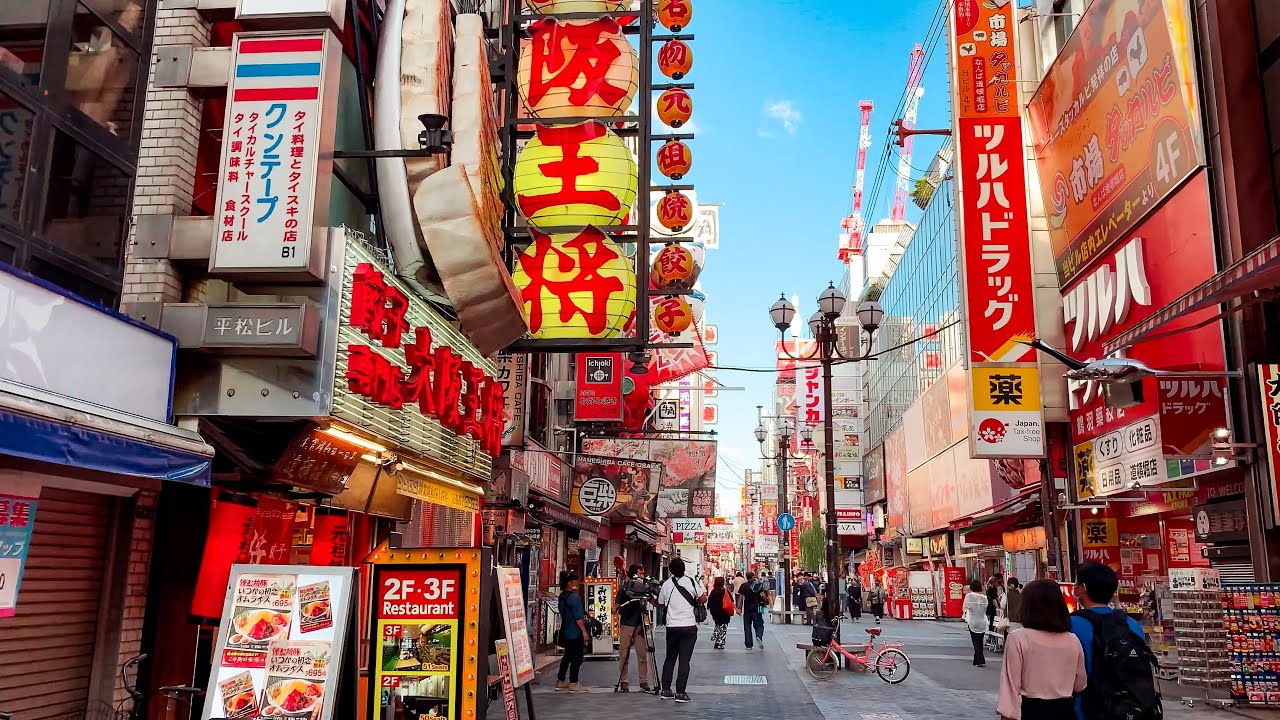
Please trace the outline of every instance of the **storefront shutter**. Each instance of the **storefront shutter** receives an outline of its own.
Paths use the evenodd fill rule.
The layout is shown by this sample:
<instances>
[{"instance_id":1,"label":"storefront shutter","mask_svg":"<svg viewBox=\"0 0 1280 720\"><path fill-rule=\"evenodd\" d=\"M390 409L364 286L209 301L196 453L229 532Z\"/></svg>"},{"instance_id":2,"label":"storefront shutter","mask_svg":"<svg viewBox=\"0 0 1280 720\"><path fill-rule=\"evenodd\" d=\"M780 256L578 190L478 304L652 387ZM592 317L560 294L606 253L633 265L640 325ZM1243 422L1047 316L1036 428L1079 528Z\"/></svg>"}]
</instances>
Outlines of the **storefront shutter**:
<instances>
[{"instance_id":1,"label":"storefront shutter","mask_svg":"<svg viewBox=\"0 0 1280 720\"><path fill-rule=\"evenodd\" d=\"M1229 561L1210 561L1211 568L1219 571L1222 584L1233 583L1255 583L1254 567L1249 560L1240 561L1236 558Z\"/></svg>"},{"instance_id":2,"label":"storefront shutter","mask_svg":"<svg viewBox=\"0 0 1280 720\"><path fill-rule=\"evenodd\" d=\"M16 616L0 619L0 712L7 712L22 720L44 720L85 715L95 717L99 708L90 707L89 695L108 549L109 526L112 521L112 497L47 488L40 495L31 544L19 592Z\"/></svg>"}]
</instances>

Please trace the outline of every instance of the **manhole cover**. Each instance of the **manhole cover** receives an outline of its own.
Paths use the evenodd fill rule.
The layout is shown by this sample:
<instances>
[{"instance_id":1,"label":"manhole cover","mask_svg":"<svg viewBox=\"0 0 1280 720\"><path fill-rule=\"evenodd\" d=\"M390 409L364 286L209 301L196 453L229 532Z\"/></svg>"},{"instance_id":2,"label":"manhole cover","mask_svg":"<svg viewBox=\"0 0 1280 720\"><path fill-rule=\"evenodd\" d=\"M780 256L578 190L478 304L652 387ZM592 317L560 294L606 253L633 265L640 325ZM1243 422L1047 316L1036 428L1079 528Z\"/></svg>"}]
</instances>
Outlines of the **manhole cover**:
<instances>
[{"instance_id":1,"label":"manhole cover","mask_svg":"<svg viewBox=\"0 0 1280 720\"><path fill-rule=\"evenodd\" d=\"M726 675L724 682L728 685L767 685L767 677L762 675Z\"/></svg>"}]
</instances>

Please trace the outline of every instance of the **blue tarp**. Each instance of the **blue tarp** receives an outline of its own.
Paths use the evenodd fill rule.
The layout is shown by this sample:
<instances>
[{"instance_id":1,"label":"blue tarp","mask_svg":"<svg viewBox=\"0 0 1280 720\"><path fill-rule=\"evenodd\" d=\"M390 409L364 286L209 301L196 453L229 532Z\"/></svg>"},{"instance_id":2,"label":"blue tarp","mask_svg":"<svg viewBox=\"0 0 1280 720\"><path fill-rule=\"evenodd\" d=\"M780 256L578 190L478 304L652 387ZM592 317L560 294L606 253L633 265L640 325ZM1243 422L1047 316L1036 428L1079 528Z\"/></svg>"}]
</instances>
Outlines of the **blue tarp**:
<instances>
[{"instance_id":1,"label":"blue tarp","mask_svg":"<svg viewBox=\"0 0 1280 720\"><path fill-rule=\"evenodd\" d=\"M134 439L6 410L0 410L0 453L40 461L130 476L182 482L205 487L210 486L211 458Z\"/></svg>"}]
</instances>

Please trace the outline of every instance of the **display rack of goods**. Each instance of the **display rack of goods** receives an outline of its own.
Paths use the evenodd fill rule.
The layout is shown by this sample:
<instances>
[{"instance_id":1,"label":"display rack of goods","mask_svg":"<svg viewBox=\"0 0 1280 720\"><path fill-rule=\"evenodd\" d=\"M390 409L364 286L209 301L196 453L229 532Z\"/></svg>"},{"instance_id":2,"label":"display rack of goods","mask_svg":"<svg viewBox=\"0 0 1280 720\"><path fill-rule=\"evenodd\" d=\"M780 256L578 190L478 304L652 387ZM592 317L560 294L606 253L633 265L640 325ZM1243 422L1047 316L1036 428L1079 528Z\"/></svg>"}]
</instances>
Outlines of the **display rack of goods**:
<instances>
[{"instance_id":1,"label":"display rack of goods","mask_svg":"<svg viewBox=\"0 0 1280 720\"><path fill-rule=\"evenodd\" d=\"M1226 635L1229 643L1230 675L1231 692L1233 699L1255 705L1280 706L1280 595L1280 584L1230 584L1223 587L1221 603Z\"/></svg>"},{"instance_id":2,"label":"display rack of goods","mask_svg":"<svg viewBox=\"0 0 1280 720\"><path fill-rule=\"evenodd\" d=\"M917 619L934 619L936 615L935 610L935 592L930 588L911 587L911 600L913 617Z\"/></svg>"},{"instance_id":3,"label":"display rack of goods","mask_svg":"<svg viewBox=\"0 0 1280 720\"><path fill-rule=\"evenodd\" d=\"M1178 662L1176 624L1174 617L1174 597L1167 583L1160 582L1149 589L1143 601L1143 628L1150 647L1160 664L1157 674L1163 679L1178 680Z\"/></svg>"}]
</instances>

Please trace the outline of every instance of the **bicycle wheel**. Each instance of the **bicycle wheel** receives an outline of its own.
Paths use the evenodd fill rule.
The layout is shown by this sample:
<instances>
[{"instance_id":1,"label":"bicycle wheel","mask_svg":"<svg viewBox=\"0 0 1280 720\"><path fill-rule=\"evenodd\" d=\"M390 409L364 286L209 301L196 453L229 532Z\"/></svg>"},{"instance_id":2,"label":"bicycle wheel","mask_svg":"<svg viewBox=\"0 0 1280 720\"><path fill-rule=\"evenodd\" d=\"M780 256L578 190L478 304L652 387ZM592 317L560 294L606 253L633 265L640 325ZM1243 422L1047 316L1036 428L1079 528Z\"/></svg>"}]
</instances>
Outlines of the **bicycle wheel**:
<instances>
[{"instance_id":1,"label":"bicycle wheel","mask_svg":"<svg viewBox=\"0 0 1280 720\"><path fill-rule=\"evenodd\" d=\"M815 648L806 653L806 665L810 673L815 679L824 680L830 679L835 674L837 667L835 654L827 648Z\"/></svg>"},{"instance_id":2,"label":"bicycle wheel","mask_svg":"<svg viewBox=\"0 0 1280 720\"><path fill-rule=\"evenodd\" d=\"M875 662L876 670L881 679L890 684L897 684L903 682L909 674L911 665L910 660L904 653L896 649L888 649L879 653Z\"/></svg>"}]
</instances>

